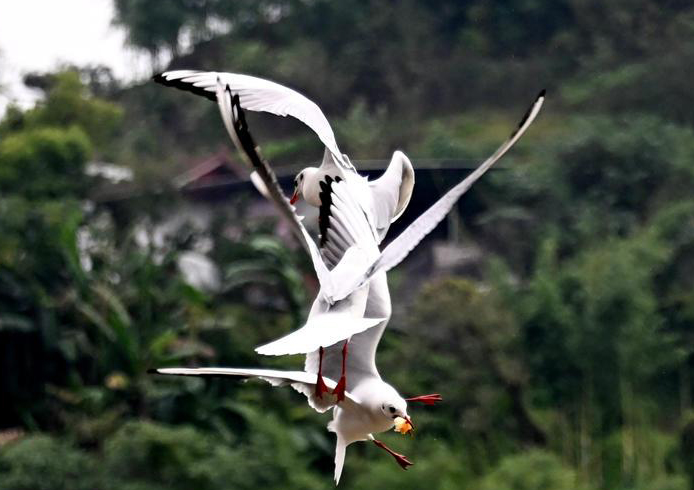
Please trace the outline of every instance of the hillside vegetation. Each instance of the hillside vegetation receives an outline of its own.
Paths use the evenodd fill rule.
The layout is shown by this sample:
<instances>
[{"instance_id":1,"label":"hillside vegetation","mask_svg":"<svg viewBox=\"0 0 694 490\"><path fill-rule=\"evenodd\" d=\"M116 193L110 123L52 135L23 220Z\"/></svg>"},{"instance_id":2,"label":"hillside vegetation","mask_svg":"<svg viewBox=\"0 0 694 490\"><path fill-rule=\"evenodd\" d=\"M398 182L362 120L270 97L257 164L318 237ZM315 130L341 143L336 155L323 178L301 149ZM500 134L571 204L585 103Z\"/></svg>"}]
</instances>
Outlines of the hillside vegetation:
<instances>
[{"instance_id":1,"label":"hillside vegetation","mask_svg":"<svg viewBox=\"0 0 694 490\"><path fill-rule=\"evenodd\" d=\"M388 443L416 463L406 473L370 444L350 446L341 488L365 488L509 490L682 490L694 488L694 97L693 91L694 7L683 1L468 0L464 1L186 0L171 2L116 0L117 22L126 27L131 45L150 52L156 70L167 55L173 56L170 67L233 71L263 76L301 90L325 109L342 149L354 159L387 159L397 147L416 159L455 158L474 165L506 137L538 90L548 88L547 103L537 122L503 162L507 170L491 173L463 199L463 240L484 250L479 274L422 280L396 270L391 279L394 303L401 313L388 329L379 350L379 367L385 378L407 396L440 391L446 403L410 409L418 430L413 440L385 434ZM9 109L0 127L0 489L113 489L332 488L333 437L324 429L328 419L312 412L294 390L216 380L153 378L146 369L170 365L301 366L301 359L257 358L252 348L300 326L313 295L310 264L301 251L270 232L268 223L247 218L244 198L217 211L209 231L186 226L158 241L147 233L182 197L167 186L170 178L193 161L229 146L214 103L149 82L126 86L96 66L30 76L26 82L45 90L45 99L32 110ZM310 163L322 157L320 143L299 123L257 114L250 121L256 138L275 165ZM136 196L115 204L94 202L95 189L104 183L84 173L89 161L109 161L134 169ZM203 251L221 269L219 289L199 290L185 281L177 259L190 250ZM399 302L400 291L420 287L415 301Z\"/></svg>"}]
</instances>

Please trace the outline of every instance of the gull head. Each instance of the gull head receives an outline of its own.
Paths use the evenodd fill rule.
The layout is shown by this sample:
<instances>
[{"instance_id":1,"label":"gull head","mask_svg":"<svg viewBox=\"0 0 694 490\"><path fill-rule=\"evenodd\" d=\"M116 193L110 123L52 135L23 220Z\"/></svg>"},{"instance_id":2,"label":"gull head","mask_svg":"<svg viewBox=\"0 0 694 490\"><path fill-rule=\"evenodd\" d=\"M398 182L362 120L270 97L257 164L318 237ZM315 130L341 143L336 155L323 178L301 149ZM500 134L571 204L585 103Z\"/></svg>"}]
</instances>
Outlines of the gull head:
<instances>
[{"instance_id":1,"label":"gull head","mask_svg":"<svg viewBox=\"0 0 694 490\"><path fill-rule=\"evenodd\" d=\"M389 389L383 389L380 405L380 411L383 416L387 418L390 426L394 426L396 431L405 434L413 432L414 426L407 412L407 402L392 387L388 386Z\"/></svg>"},{"instance_id":2,"label":"gull head","mask_svg":"<svg viewBox=\"0 0 694 490\"><path fill-rule=\"evenodd\" d=\"M315 206L320 206L320 200L318 195L313 196L313 192L311 192L314 187L313 178L318 170L318 168L312 167L307 167L297 174L294 180L294 189L292 197L290 199L290 204L295 204L301 196L305 198L309 203Z\"/></svg>"}]
</instances>

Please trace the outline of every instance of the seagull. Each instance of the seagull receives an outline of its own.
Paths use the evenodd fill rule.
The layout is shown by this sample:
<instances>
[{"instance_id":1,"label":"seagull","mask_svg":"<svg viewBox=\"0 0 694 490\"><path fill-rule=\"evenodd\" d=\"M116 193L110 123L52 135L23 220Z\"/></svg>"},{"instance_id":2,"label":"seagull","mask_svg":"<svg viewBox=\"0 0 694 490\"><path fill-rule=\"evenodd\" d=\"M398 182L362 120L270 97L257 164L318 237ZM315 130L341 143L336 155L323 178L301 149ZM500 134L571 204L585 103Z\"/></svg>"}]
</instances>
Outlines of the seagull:
<instances>
[{"instance_id":1,"label":"seagull","mask_svg":"<svg viewBox=\"0 0 694 490\"><path fill-rule=\"evenodd\" d=\"M380 336L360 338L359 334L377 324L385 328L388 319L363 317L372 284L385 284L385 272L383 275L358 288L345 298L333 304L319 298L314 304L306 325L282 339L257 350L269 355L274 348L292 353L292 346L301 345L300 353L308 352L304 371L288 371L236 368L165 368L153 370L158 374L198 376L230 376L262 379L276 386L289 385L306 396L310 406L320 413L333 409L333 418L327 429L336 434L335 468L334 477L336 484L340 482L347 446L357 441L371 441L378 447L388 452L404 470L413 464L405 455L395 452L373 435L394 428L402 434L410 433L414 427L407 410L408 401L432 405L441 400L441 395L433 394L404 398L389 384L382 380L376 369L375 352ZM273 197L307 244L319 276L327 272L316 246L281 190L269 165L260 157L247 129L238 101L228 91L219 93L219 103L223 118L232 138L263 182L265 194ZM323 358L324 346L333 345L344 338L345 329L349 330L348 337L352 338L351 356L347 357L345 342L341 358L330 354ZM370 237L367 226L362 226L361 233L364 237ZM344 373L348 368L350 372L349 384L345 385ZM350 201L348 194L342 196L349 205ZM338 196L343 187L336 185ZM339 270L343 260L332 271ZM321 376L321 369L330 375ZM332 390L333 396L323 396ZM335 334L341 335L339 339L333 339ZM346 212L356 211L353 207Z\"/></svg>"},{"instance_id":2,"label":"seagull","mask_svg":"<svg viewBox=\"0 0 694 490\"><path fill-rule=\"evenodd\" d=\"M395 151L385 172L380 178L371 181L360 175L347 156L339 151L333 131L327 119L317 104L295 90L265 79L243 74L189 70L173 70L153 76L154 82L188 91L217 102L216 90L219 83L228 87L233 94L238 95L240 106L245 110L265 112L280 116L291 116L301 121L314 131L325 147L322 163L319 167L308 167L299 172L294 181L294 191L289 204L293 204L302 196L310 204L320 208L321 202L320 196L324 188L337 180L346 180L350 188L350 192L358 197L358 201L379 244L383 239L391 223L399 218L409 203L414 185L414 172L411 162L402 151ZM336 257L330 257L329 264L334 265ZM326 222L327 216L322 221Z\"/></svg>"},{"instance_id":3,"label":"seagull","mask_svg":"<svg viewBox=\"0 0 694 490\"><path fill-rule=\"evenodd\" d=\"M331 303L341 300L352 292L380 274L388 271L399 264L447 215L463 194L502 157L510 150L531 125L539 113L545 99L545 90L542 90L524 115L517 127L492 155L483 162L467 177L449 190L385 247L381 253L374 254L370 248L368 254L362 254L360 264L350 256L350 267L336 267L332 270L331 287L327 300ZM349 234L349 227L340 225L340 221L331 217L330 222L332 234L344 237L346 229ZM358 216L351 215L349 224L353 226ZM330 199L340 198L340 193L334 192ZM337 209L331 201L330 210L334 214ZM337 255L343 252L347 254L351 250L342 248ZM322 201L321 206L326 204Z\"/></svg>"},{"instance_id":4,"label":"seagull","mask_svg":"<svg viewBox=\"0 0 694 490\"><path fill-rule=\"evenodd\" d=\"M386 280L386 271L395 266L442 220L458 199L480 176L510 149L535 119L544 100L544 90L538 97L519 125L506 142L472 174L446 194L412 224L381 253L373 248L377 235L366 241L370 231L367 212L361 215L348 186L335 178L319 195L323 207L329 196L331 213L326 235L329 242L331 232L339 245L333 270L328 269L315 243L306 231L289 200L284 196L270 167L259 155L247 129L238 95L233 95L228 85L221 89L221 82L217 88L217 99L227 129L235 142L257 173L265 194L271 197L294 226L310 253L322 288L330 292L317 297L306 325L292 334L257 349L259 353L274 355L289 353L307 353L304 371L287 371L229 368L172 368L155 370L162 374L257 377L276 385L288 384L307 396L310 406L322 413L333 407L333 418L327 429L337 434L335 462L335 482L339 482L347 446L355 441L369 440L392 455L404 470L412 464L406 457L393 451L372 435L395 427L398 432L406 433L414 429L406 409L408 401L432 405L442 399L439 394L423 395L406 399L380 377L375 364L376 349L390 314L390 300ZM344 314L338 328L326 328L325 319ZM342 339L349 340L349 357L346 340L341 349L336 345ZM321 396L332 388L337 397ZM344 373L350 371L349 381L344 384ZM337 392L343 383L342 399Z\"/></svg>"},{"instance_id":5,"label":"seagull","mask_svg":"<svg viewBox=\"0 0 694 490\"><path fill-rule=\"evenodd\" d=\"M354 268L363 268L364 261L378 257L378 245L363 214L345 181L336 181L321 193L321 198L332 210L331 227L326 227L325 238L340 245L334 252L340 258L330 271L320 251L296 214L293 206L284 195L270 166L260 155L257 147L250 134L238 96L232 94L229 86L225 87L219 82L217 92L218 105L225 127L244 160L255 172L258 190L275 203L309 251L321 289L311 309L306 325L278 340L257 348L258 353L265 355L307 354L306 371L316 373L316 397L321 398L328 390L322 380L323 354L327 352L326 366L342 366L339 374L333 371L338 382L332 394L337 395L337 403L345 399L345 392L351 385L347 385L346 372L360 369L347 360L347 342L355 338L360 342L359 335L377 325L365 345L371 345L376 346L391 314L391 305L385 274L372 284L364 284L336 302L328 300L339 286L334 282ZM341 340L345 340L342 350L334 346ZM342 235L334 235L332 230L342 230Z\"/></svg>"},{"instance_id":6,"label":"seagull","mask_svg":"<svg viewBox=\"0 0 694 490\"><path fill-rule=\"evenodd\" d=\"M258 170L265 187L261 187L261 193L274 196L273 200L300 229L300 233L309 246L322 291L325 285L331 292L318 295L309 314L309 319L336 311L346 300L354 319L344 318L347 326L341 334L336 332L340 327L329 322L316 323L312 333L301 329L275 341L257 348L256 352L265 355L307 354L304 371L318 375L315 388L318 399L328 390L322 381L323 374L339 380L334 393L338 393L338 403L344 396L344 391L357 391L362 384L382 381L375 364L376 349L391 315L391 302L385 273L400 262L446 215L461 196L497 161L512 147L537 117L545 98L545 90L541 91L510 137L470 175L449 191L409 226L380 253L373 239L371 243L364 216L359 214L347 189L342 181L323 187L319 214L323 215L325 206L331 207L330 225L322 237L337 245L335 256L340 260L330 272L316 252L316 245L308 234L280 189L268 163L261 158L248 130L238 96L232 94L229 86L224 87L219 83L217 93L222 118L232 139L241 153ZM330 341L338 339L334 344L327 344L325 335L317 331L327 328L330 332ZM356 331L355 326L368 320L370 324ZM338 340L344 340L341 350L337 344ZM366 298L366 304L362 311L362 298ZM348 344L351 354L347 356ZM351 376L346 380L347 371Z\"/></svg>"},{"instance_id":7,"label":"seagull","mask_svg":"<svg viewBox=\"0 0 694 490\"><path fill-rule=\"evenodd\" d=\"M186 376L255 378L263 380L274 386L290 386L307 397L309 405L320 414L332 408L334 417L327 425L328 431L337 434L335 457L334 481L338 485L342 473L347 445L359 441L371 441L378 447L389 453L402 468L406 469L413 464L406 456L396 452L374 437L374 433L387 431L395 427L396 431L404 434L411 433L414 427L407 411L407 402L412 401L432 405L442 399L439 395L433 394L405 399L391 386L381 380L360 383L355 391L346 393L345 400L338 405L333 401L325 399L316 399L315 394L316 375L305 371L287 371L266 369L209 367L207 368L160 368L149 371L157 374ZM334 389L338 383L327 377L323 379L328 388Z\"/></svg>"}]
</instances>

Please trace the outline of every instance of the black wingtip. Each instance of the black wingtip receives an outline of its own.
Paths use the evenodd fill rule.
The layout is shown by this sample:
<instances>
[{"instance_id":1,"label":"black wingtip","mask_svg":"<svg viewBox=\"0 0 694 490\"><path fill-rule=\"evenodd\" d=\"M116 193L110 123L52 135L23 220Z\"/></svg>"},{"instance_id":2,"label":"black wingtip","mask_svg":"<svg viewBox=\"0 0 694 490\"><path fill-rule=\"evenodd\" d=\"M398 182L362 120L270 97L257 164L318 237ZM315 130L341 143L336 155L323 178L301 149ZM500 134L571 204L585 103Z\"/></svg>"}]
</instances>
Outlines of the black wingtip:
<instances>
[{"instance_id":1,"label":"black wingtip","mask_svg":"<svg viewBox=\"0 0 694 490\"><path fill-rule=\"evenodd\" d=\"M147 374L159 374L158 370L154 368L147 369Z\"/></svg>"},{"instance_id":2,"label":"black wingtip","mask_svg":"<svg viewBox=\"0 0 694 490\"><path fill-rule=\"evenodd\" d=\"M216 93L212 91L208 91L201 87L198 87L191 83L184 82L176 78L169 78L165 77L163 72L152 76L152 80L156 83L169 87L173 87L185 91L204 97L216 103Z\"/></svg>"},{"instance_id":3,"label":"black wingtip","mask_svg":"<svg viewBox=\"0 0 694 490\"><path fill-rule=\"evenodd\" d=\"M525 123L531 115L533 109L540 99L544 98L546 93L546 89L542 89L536 98L533 104L528 109L521 120L516 129L511 135L512 138L517 132Z\"/></svg>"}]
</instances>

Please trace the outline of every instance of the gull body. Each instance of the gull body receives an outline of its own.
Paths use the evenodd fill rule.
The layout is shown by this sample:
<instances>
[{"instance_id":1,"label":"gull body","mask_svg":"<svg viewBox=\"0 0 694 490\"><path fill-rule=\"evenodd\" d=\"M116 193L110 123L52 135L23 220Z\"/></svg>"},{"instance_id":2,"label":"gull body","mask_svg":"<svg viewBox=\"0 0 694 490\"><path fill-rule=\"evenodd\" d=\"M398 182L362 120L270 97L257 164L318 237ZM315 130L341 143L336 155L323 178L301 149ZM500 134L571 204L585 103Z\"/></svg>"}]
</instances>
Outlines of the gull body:
<instances>
[{"instance_id":1,"label":"gull body","mask_svg":"<svg viewBox=\"0 0 694 490\"><path fill-rule=\"evenodd\" d=\"M397 218L409 201L409 195L401 190L414 183L406 184L409 160L397 151L394 156L401 164L391 164L379 181L388 183L372 186L358 174L347 157L339 152L327 121L315 104L291 90L263 80L240 75L192 72L168 72L162 75L165 84L177 86L208 96L213 93L220 107L224 123L232 138L263 183L262 191L272 198L309 251L321 285L321 292L315 300L306 326L279 340L258 348L259 353L277 355L302 352L307 354L304 371L284 371L230 368L177 368L156 370L163 374L258 377L276 385L289 384L307 397L309 405L321 413L333 408L333 418L327 429L336 433L335 481L339 482L344 462L346 447L356 441L369 440L390 453L404 469L411 464L404 456L394 452L374 438L372 434L391 429L399 416L411 424L407 412L407 400L380 377L375 364L376 349L391 313L390 295L387 286L386 271L398 264L445 216L457 201L477 179L508 151L534 120L544 100L543 91L509 139L471 175L451 189L381 252L377 249L391 221ZM242 115L242 107L297 117L315 130L327 148L321 167L305 169L299 174L293 199L301 194L311 204L319 206L320 250L308 234L289 201L285 198L269 165L259 157ZM333 380L349 371L343 400L316 389L322 381L333 390L340 385ZM349 339L350 355L346 356L346 341L341 353L336 342L329 346L323 335L327 335L332 339ZM441 399L439 395L426 395L412 399L429 404ZM336 327L326 320L346 313L348 320ZM327 347L321 357L316 351L316 344Z\"/></svg>"},{"instance_id":2,"label":"gull body","mask_svg":"<svg viewBox=\"0 0 694 490\"><path fill-rule=\"evenodd\" d=\"M240 106L246 110L271 113L280 116L291 116L301 121L314 131L325 147L325 153L320 167L309 167L302 172L301 190L309 203L319 205L318 195L320 191L319 183L327 176L346 180L368 220L377 242L382 240L390 223L401 215L410 199L414 182L414 171L408 158L401 152L395 152L388 168L382 177L371 182L359 174L347 156L340 151L330 124L317 104L295 90L265 79L242 74L188 70L174 70L155 75L154 80L158 83L188 91L215 101L218 84L229 88L234 95L238 95ZM299 189L295 189L295 198Z\"/></svg>"},{"instance_id":3,"label":"gull body","mask_svg":"<svg viewBox=\"0 0 694 490\"><path fill-rule=\"evenodd\" d=\"M297 92L274 82L251 76L231 73L178 70L163 73L154 77L155 82L192 92L218 102L229 134L238 146L231 113L231 98L236 98L240 111L244 109L294 117L303 122L315 132L326 148L322 164L318 171L310 170L302 180L310 183L298 183L293 198L305 190L311 202L315 203L316 181L321 189L319 196L324 214L319 219L322 262L312 250L312 241L284 197L269 166L265 164L267 189L272 188L272 196L285 216L295 225L302 240L306 240L326 300L332 304L344 298L379 272L386 272L401 262L418 243L442 221L458 200L480 177L512 147L534 121L544 101L546 91L542 90L517 127L506 141L470 175L451 189L410 225L378 255L360 229L356 231L349 226L356 224L363 225L364 219L376 243L380 243L392 220L397 219L409 201L414 183L414 175L410 162L398 151L383 176L371 183L359 175L347 157L340 152L332 130L325 116L315 103ZM334 211L339 211L339 206L324 205L320 194L324 192L332 199L337 192L336 187L354 203L360 212L346 207L341 217L332 216ZM347 253L343 245L350 244L363 253ZM332 229L336 236L335 240L326 239L325 229ZM247 156L256 149L243 147L243 151ZM338 183L332 168L342 176ZM343 268L338 267L348 259Z\"/></svg>"},{"instance_id":4,"label":"gull body","mask_svg":"<svg viewBox=\"0 0 694 490\"><path fill-rule=\"evenodd\" d=\"M409 422L406 400L391 386L382 380L375 367L375 354L376 346L390 315L390 300L384 274L350 293L346 298L330 303L320 294L316 300L304 327L277 341L257 349L259 353L270 354L278 352L308 352L304 371L285 372L255 369L215 368L188 369L184 368L163 369L156 371L162 374L259 377L275 385L288 384L305 395L310 406L320 413L333 408L333 418L327 428L336 434L335 481L339 483L347 445L357 441L370 440L391 454L404 469L411 464L403 455L393 452L372 435L393 428L395 418L400 417ZM350 228L346 237L330 230L324 238L328 240L341 240L346 249L340 252L342 259L330 272L339 273L341 267L349 266L349 253L361 257L362 253L354 253L355 249L363 248L371 250L366 255L372 258L378 254L376 242L362 215L358 213L355 201L345 182L337 182L330 192L334 200L333 226ZM262 193L274 200L282 211L288 200L281 196L270 169L257 153L255 145L245 134L245 126L239 118L242 114L235 112L229 92L218 91L221 115L232 138L258 174L263 185ZM348 372L345 399L339 402L337 395L317 393L318 363L317 346L336 344L327 338L336 332L341 335L340 339L352 337L351 355L346 358ZM339 348L329 347L323 365L329 376L322 378L329 389L335 389L338 385L335 381L342 373L342 358ZM327 268L301 222L293 212L286 214L307 244L323 286ZM352 321L337 326L334 320L345 313ZM353 327L360 324L366 328L360 330ZM370 330L374 333L367 336L360 335ZM370 318L371 313L384 315ZM379 328L371 328L375 322Z\"/></svg>"},{"instance_id":5,"label":"gull body","mask_svg":"<svg viewBox=\"0 0 694 490\"><path fill-rule=\"evenodd\" d=\"M411 463L403 455L393 452L374 438L372 434L391 429L396 417L401 416L409 422L406 400L391 386L382 379L376 367L375 357L377 347L391 314L391 301L387 284L386 271L398 263L438 224L470 186L507 152L527 129L537 115L545 98L542 91L517 128L492 156L485 161L469 176L449 191L412 224L381 253L374 252L374 239L364 229L364 216L354 212L354 198L344 183L320 169L306 168L296 177L294 201L298 193L311 204L319 207L319 227L321 231L321 257L316 258L315 245L302 227L301 235L308 241L322 288L331 281L330 274L334 274L342 282L348 281L350 276L339 275L344 270L349 273L363 265L352 268L347 258L353 250L367 243L366 252L357 254L370 263L356 289L348 285L341 300L331 284L332 298L319 294L312 307L309 318L332 311L344 301L366 297L364 309L352 307L354 318L379 318L384 319L375 326L356 333L345 332L344 338L349 340L350 356L336 344L321 350L322 355L315 351L315 343L302 346L300 342L292 344L295 353L305 347L307 353L304 372L321 380L321 374L333 380L347 372L346 389L350 395L340 404L327 397L318 396L315 389L304 391L311 406L320 412L333 407L333 419L328 425L328 429L336 434L335 481L339 482L344 463L346 448L351 443L369 439L390 453L404 469ZM236 145L250 160L260 162L259 167L270 168L257 154L255 144ZM279 355L290 352L275 342L257 349L258 352ZM438 395L416 397L427 403L441 400ZM277 199L279 208L286 206L286 199ZM326 276L326 267L322 259L333 269ZM234 142L240 141L237 135L231 135ZM324 160L333 156L326 151ZM238 129L237 125L227 124L228 129L232 127ZM390 206L394 214L398 207ZM333 329L331 325L324 325L326 329ZM218 97L225 96L218 90ZM329 169L329 164L320 166ZM266 184L273 184L268 178Z\"/></svg>"},{"instance_id":6,"label":"gull body","mask_svg":"<svg viewBox=\"0 0 694 490\"><path fill-rule=\"evenodd\" d=\"M334 480L339 483L344 463L346 448L349 444L359 441L371 440L394 456L400 465L405 468L411 464L405 457L387 448L379 441L374 438L373 434L389 430L394 427L396 418L400 417L409 421L407 410L407 401L401 397L393 387L380 380L373 380L358 387L354 393L346 392L346 398L338 406L333 398L326 396L320 399L315 396L315 388L316 378L315 374L302 371L285 371L264 369L208 367L210 368L164 368L152 370L156 373L166 375L209 377L232 377L261 379L275 386L289 385L297 391L305 395L310 406L321 414L333 408L333 418L328 425L328 430L335 433L337 438L336 447ZM338 384L328 377L324 378L327 386L332 389Z\"/></svg>"}]
</instances>

